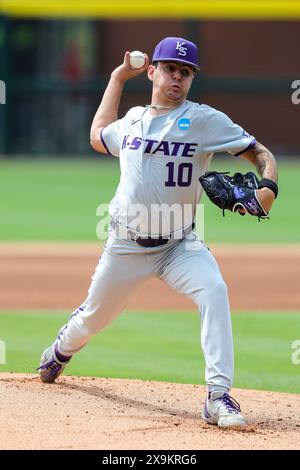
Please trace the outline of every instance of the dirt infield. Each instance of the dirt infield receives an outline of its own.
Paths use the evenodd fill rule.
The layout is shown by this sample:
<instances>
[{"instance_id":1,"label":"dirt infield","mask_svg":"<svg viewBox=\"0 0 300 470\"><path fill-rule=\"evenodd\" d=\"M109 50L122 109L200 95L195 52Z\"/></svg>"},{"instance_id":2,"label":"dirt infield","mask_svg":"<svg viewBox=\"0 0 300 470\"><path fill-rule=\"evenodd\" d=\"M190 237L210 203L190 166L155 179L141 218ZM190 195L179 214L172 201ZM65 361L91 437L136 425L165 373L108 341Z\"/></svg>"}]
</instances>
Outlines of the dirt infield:
<instances>
[{"instance_id":1,"label":"dirt infield","mask_svg":"<svg viewBox=\"0 0 300 470\"><path fill-rule=\"evenodd\" d=\"M16 374L0 374L1 416L4 425L0 427L0 449L170 449L300 449L300 396L288 394L235 389L232 394L241 404L249 425L242 430L223 430L205 423L199 417L205 397L204 387L199 386L132 380L89 378L61 377L56 384L42 384L36 376Z\"/></svg>"},{"instance_id":2,"label":"dirt infield","mask_svg":"<svg viewBox=\"0 0 300 470\"><path fill-rule=\"evenodd\" d=\"M101 252L99 245L45 244L36 245L26 244L1 244L0 249L0 304L2 309L73 309L84 301L90 281ZM243 309L272 311L281 310L300 311L300 292L299 288L300 272L300 246L228 246L214 246L210 247L218 262L229 289L231 307L236 310ZM180 310L195 309L194 304L183 296L178 294L158 279L148 282L137 292L128 305L128 310Z\"/></svg>"}]
</instances>

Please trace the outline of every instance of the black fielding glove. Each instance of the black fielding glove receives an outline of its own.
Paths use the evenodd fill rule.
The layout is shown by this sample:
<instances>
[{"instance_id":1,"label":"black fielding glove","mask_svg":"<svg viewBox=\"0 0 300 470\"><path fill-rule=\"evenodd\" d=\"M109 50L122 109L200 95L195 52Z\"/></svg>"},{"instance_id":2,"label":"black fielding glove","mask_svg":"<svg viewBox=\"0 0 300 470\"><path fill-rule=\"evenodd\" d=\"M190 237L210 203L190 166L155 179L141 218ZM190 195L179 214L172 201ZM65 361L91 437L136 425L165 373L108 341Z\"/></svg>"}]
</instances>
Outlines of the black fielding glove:
<instances>
[{"instance_id":1,"label":"black fielding glove","mask_svg":"<svg viewBox=\"0 0 300 470\"><path fill-rule=\"evenodd\" d=\"M249 172L244 175L240 173L235 173L232 177L227 173L222 172L210 171L201 176L199 179L207 195L212 202L223 210L229 210L236 213L239 209L243 209L250 215L260 218L268 218L268 212L265 211L256 195L256 191L259 187L259 180L253 172Z\"/></svg>"}]
</instances>

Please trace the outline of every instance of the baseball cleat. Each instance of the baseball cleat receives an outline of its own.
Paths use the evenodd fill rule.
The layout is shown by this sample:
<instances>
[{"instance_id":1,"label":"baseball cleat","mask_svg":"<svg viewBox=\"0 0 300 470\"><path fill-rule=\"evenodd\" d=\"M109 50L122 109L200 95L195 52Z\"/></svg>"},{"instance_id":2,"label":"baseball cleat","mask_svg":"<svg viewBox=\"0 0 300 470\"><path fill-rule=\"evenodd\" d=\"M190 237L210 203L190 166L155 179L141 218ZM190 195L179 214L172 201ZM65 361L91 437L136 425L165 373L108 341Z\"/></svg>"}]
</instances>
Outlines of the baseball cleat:
<instances>
[{"instance_id":1,"label":"baseball cleat","mask_svg":"<svg viewBox=\"0 0 300 470\"><path fill-rule=\"evenodd\" d=\"M68 359L62 361L63 356L58 352L56 346L51 346L45 350L42 354L40 362L40 366L35 370L39 371L39 376L42 382L46 383L50 383L55 381L58 376L62 373L65 367L70 361L72 356ZM56 357L60 354L60 358Z\"/></svg>"},{"instance_id":2,"label":"baseball cleat","mask_svg":"<svg viewBox=\"0 0 300 470\"><path fill-rule=\"evenodd\" d=\"M205 403L204 409L202 413L202 417L207 423L216 425L222 428L239 427L244 427L247 423L244 417L242 416L240 406L237 401L232 398L228 393L220 392L212 392L209 393Z\"/></svg>"}]
</instances>

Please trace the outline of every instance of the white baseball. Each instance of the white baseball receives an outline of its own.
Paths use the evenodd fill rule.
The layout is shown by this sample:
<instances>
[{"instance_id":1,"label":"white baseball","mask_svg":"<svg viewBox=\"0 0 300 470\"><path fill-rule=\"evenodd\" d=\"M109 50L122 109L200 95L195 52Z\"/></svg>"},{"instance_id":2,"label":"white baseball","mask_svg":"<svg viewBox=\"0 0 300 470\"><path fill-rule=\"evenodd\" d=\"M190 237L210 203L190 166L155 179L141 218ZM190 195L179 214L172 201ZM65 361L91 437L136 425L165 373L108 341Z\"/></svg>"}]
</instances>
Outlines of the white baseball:
<instances>
[{"instance_id":1,"label":"white baseball","mask_svg":"<svg viewBox=\"0 0 300 470\"><path fill-rule=\"evenodd\" d=\"M138 69L144 66L145 60L144 54L140 51L134 51L130 53L130 64L132 68L137 69Z\"/></svg>"}]
</instances>

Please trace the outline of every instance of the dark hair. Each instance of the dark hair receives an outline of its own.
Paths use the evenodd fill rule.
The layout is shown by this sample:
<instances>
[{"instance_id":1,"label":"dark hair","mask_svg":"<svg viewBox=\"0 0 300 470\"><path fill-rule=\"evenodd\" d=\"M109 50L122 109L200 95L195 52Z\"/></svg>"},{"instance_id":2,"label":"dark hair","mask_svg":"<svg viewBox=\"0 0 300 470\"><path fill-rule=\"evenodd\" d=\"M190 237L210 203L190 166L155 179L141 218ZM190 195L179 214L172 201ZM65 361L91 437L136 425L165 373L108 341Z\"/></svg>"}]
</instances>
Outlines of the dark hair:
<instances>
[{"instance_id":1,"label":"dark hair","mask_svg":"<svg viewBox=\"0 0 300 470\"><path fill-rule=\"evenodd\" d=\"M167 62L182 63L180 64L185 65L191 68L192 68L194 76L196 74L197 70L196 68L191 65L183 63L184 62L176 62L175 60L165 61L162 60L161 62ZM159 61L155 61L151 64L156 68L157 68L158 64Z\"/></svg>"}]
</instances>

